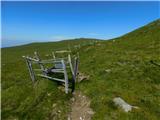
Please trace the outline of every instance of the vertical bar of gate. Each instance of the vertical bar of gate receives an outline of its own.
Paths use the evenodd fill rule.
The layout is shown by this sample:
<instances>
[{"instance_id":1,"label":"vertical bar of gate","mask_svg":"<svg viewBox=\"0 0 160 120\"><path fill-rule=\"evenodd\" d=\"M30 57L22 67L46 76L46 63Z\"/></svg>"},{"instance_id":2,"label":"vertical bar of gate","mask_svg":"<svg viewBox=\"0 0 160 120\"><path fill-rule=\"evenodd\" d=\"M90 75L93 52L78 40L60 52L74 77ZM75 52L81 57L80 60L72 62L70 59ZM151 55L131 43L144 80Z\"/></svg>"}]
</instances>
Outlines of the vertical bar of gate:
<instances>
[{"instance_id":1,"label":"vertical bar of gate","mask_svg":"<svg viewBox=\"0 0 160 120\"><path fill-rule=\"evenodd\" d=\"M35 75L33 70L31 61L26 58L26 62L28 67L29 73L33 83L35 82Z\"/></svg>"},{"instance_id":2,"label":"vertical bar of gate","mask_svg":"<svg viewBox=\"0 0 160 120\"><path fill-rule=\"evenodd\" d=\"M65 93L68 94L68 85L69 87L68 82L68 77L66 67L64 60L61 60L64 71L65 84Z\"/></svg>"},{"instance_id":3,"label":"vertical bar of gate","mask_svg":"<svg viewBox=\"0 0 160 120\"><path fill-rule=\"evenodd\" d=\"M52 53L53 59L56 59L55 53L53 51Z\"/></svg>"},{"instance_id":4,"label":"vertical bar of gate","mask_svg":"<svg viewBox=\"0 0 160 120\"><path fill-rule=\"evenodd\" d=\"M76 78L78 71L79 58L77 56L74 61L74 79L76 83Z\"/></svg>"},{"instance_id":5,"label":"vertical bar of gate","mask_svg":"<svg viewBox=\"0 0 160 120\"><path fill-rule=\"evenodd\" d=\"M38 61L42 61L41 60L37 52L34 52L35 56ZM41 69L44 71L45 71L44 65L41 63L37 63L39 64ZM47 73L43 72L44 75L47 75L45 74Z\"/></svg>"},{"instance_id":6,"label":"vertical bar of gate","mask_svg":"<svg viewBox=\"0 0 160 120\"><path fill-rule=\"evenodd\" d=\"M68 59L70 67L72 73L72 77L74 74L73 67L70 54L68 55Z\"/></svg>"}]
</instances>

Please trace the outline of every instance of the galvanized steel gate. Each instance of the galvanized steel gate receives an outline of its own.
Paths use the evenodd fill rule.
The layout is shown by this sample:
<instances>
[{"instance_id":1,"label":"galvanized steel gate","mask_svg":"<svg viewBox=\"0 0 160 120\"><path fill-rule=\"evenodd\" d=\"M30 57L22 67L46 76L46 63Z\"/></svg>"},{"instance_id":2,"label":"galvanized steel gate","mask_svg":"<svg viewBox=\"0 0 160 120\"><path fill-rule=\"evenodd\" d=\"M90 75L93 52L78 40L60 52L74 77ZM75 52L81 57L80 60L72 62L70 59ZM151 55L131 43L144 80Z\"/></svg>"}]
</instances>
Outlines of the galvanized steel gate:
<instances>
[{"instance_id":1,"label":"galvanized steel gate","mask_svg":"<svg viewBox=\"0 0 160 120\"><path fill-rule=\"evenodd\" d=\"M69 84L71 84L72 93L74 91L75 87L76 78L78 73L79 55L70 57L72 56L70 55L71 51L68 51L64 50L65 51L59 51L53 52L52 51L53 59L46 60L42 60L37 52L34 52L35 57L23 56L23 58L25 58L28 68L31 79L34 84L36 81L36 76L38 76L49 79L49 80L58 81L64 83L65 87L65 93L68 93L69 91ZM62 54L64 53L68 53L67 57L60 58L55 56L55 54ZM51 74L57 75L55 74L59 73L63 74L63 79L62 79L55 77L51 76ZM69 71L67 69L68 67L71 72L72 76L72 80L70 81L69 82L68 75ZM36 64L41 68L39 69L34 69L33 65ZM50 68L45 67L45 64L52 64L52 67ZM36 70L37 71L41 72L38 74L36 74Z\"/></svg>"}]
</instances>

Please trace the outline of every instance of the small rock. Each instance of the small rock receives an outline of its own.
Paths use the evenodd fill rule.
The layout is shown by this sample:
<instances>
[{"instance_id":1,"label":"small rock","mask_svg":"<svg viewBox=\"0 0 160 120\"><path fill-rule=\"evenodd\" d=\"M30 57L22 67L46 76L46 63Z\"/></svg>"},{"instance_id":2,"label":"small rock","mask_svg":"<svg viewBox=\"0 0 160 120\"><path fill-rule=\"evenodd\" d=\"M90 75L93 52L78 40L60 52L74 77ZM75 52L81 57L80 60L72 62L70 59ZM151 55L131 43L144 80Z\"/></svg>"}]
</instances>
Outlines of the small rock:
<instances>
[{"instance_id":1,"label":"small rock","mask_svg":"<svg viewBox=\"0 0 160 120\"><path fill-rule=\"evenodd\" d=\"M68 116L68 120L71 120L71 118L72 117Z\"/></svg>"},{"instance_id":2,"label":"small rock","mask_svg":"<svg viewBox=\"0 0 160 120\"><path fill-rule=\"evenodd\" d=\"M118 62L116 63L120 66L124 66L125 64L126 63Z\"/></svg>"},{"instance_id":3,"label":"small rock","mask_svg":"<svg viewBox=\"0 0 160 120\"><path fill-rule=\"evenodd\" d=\"M51 93L46 94L49 96L51 96Z\"/></svg>"},{"instance_id":4,"label":"small rock","mask_svg":"<svg viewBox=\"0 0 160 120\"><path fill-rule=\"evenodd\" d=\"M81 120L83 120L81 116L80 119Z\"/></svg>"},{"instance_id":5,"label":"small rock","mask_svg":"<svg viewBox=\"0 0 160 120\"><path fill-rule=\"evenodd\" d=\"M44 56L48 57L50 55L47 54Z\"/></svg>"},{"instance_id":6,"label":"small rock","mask_svg":"<svg viewBox=\"0 0 160 120\"><path fill-rule=\"evenodd\" d=\"M132 108L136 108L137 109L139 107L133 106L125 102L122 98L118 97L117 97L113 99L113 101L115 104L116 105L123 109L125 112L128 112L132 110Z\"/></svg>"},{"instance_id":7,"label":"small rock","mask_svg":"<svg viewBox=\"0 0 160 120\"><path fill-rule=\"evenodd\" d=\"M94 113L94 112L90 110L91 111L87 111L88 114L93 115Z\"/></svg>"},{"instance_id":8,"label":"small rock","mask_svg":"<svg viewBox=\"0 0 160 120\"><path fill-rule=\"evenodd\" d=\"M74 96L73 98L72 96L71 101L74 102L75 100Z\"/></svg>"},{"instance_id":9,"label":"small rock","mask_svg":"<svg viewBox=\"0 0 160 120\"><path fill-rule=\"evenodd\" d=\"M57 104L55 103L51 106L54 108Z\"/></svg>"},{"instance_id":10,"label":"small rock","mask_svg":"<svg viewBox=\"0 0 160 120\"><path fill-rule=\"evenodd\" d=\"M58 109L58 113L61 113L60 109L59 111Z\"/></svg>"},{"instance_id":11,"label":"small rock","mask_svg":"<svg viewBox=\"0 0 160 120\"><path fill-rule=\"evenodd\" d=\"M106 69L105 72L107 72L107 73L111 72L111 69Z\"/></svg>"}]
</instances>

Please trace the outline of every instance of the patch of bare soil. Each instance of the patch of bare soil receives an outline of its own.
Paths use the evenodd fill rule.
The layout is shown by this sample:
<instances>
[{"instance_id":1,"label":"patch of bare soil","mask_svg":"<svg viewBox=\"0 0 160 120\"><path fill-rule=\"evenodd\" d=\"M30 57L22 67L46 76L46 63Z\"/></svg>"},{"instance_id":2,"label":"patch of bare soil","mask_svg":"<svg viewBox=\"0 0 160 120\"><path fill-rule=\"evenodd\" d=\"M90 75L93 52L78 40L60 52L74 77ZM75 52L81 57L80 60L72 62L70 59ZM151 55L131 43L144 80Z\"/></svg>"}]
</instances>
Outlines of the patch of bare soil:
<instances>
[{"instance_id":1,"label":"patch of bare soil","mask_svg":"<svg viewBox=\"0 0 160 120\"><path fill-rule=\"evenodd\" d=\"M71 113L69 115L68 120L91 120L91 118L94 113L92 109L90 107L90 102L89 98L88 98L79 91L76 91L71 99Z\"/></svg>"}]
</instances>

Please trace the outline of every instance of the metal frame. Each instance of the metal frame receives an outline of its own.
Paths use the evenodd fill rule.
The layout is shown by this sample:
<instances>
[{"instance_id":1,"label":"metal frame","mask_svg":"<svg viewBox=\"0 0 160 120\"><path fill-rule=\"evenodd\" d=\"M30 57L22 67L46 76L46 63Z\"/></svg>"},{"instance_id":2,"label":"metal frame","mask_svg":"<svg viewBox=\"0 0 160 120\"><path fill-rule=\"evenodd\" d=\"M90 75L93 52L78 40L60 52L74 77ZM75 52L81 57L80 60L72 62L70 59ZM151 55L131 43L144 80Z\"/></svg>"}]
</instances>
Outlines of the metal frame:
<instances>
[{"instance_id":1,"label":"metal frame","mask_svg":"<svg viewBox=\"0 0 160 120\"><path fill-rule=\"evenodd\" d=\"M66 51L60 52L56 51L54 54L54 52L52 52L53 58L54 59L46 60L41 60L38 53L36 52L34 52L35 56L36 57L32 58L28 56L23 56L23 58L25 58L28 68L31 79L34 84L36 81L36 76L38 76L49 79L55 81L63 82L65 85L65 93L68 94L69 90L69 85L68 74L69 70L67 73L67 67L69 67L72 74L72 79L71 83L72 85L71 89L72 87L72 92L74 91L75 87L76 78L78 71L78 69L79 57L74 57L74 59L72 59L70 54L68 54L68 57L64 58L57 58L55 55L55 53L63 53L69 52L71 51ZM57 64L61 65L58 67L54 67L56 68L51 69L51 72L56 74L57 73L62 73L64 77L64 79L61 79L49 76L47 73L48 68L45 68L44 64L48 64L46 63L54 64L54 66L59 65ZM33 69L32 63L33 64L38 64L40 67L40 69ZM43 73L39 74L36 74L35 71L40 71Z\"/></svg>"}]
</instances>

